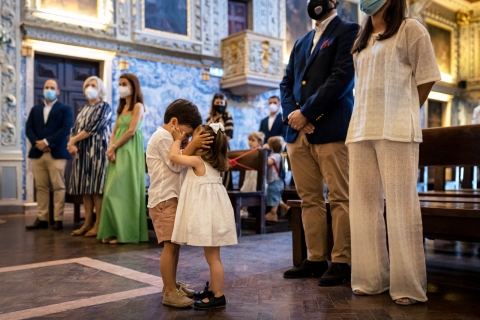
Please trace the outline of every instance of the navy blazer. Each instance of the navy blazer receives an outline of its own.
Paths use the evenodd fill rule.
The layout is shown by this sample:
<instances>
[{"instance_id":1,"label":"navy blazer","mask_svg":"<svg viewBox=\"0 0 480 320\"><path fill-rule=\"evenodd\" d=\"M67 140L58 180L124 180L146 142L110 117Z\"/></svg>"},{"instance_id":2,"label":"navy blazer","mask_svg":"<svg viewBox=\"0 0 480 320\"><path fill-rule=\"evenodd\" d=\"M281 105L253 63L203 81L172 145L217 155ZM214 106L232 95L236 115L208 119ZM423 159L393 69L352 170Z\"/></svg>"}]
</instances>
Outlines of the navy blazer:
<instances>
[{"instance_id":1,"label":"navy blazer","mask_svg":"<svg viewBox=\"0 0 480 320\"><path fill-rule=\"evenodd\" d=\"M288 124L288 115L298 109L315 127L314 133L307 135L308 141L313 144L322 144L340 141L345 141L353 108L354 66L351 51L359 29L357 24L344 21L337 16L328 25L311 54L315 30L310 31L307 35L296 41L289 60L284 77L280 85L284 122ZM286 138L286 142L293 143L299 132L288 126Z\"/></svg>"},{"instance_id":2,"label":"navy blazer","mask_svg":"<svg viewBox=\"0 0 480 320\"><path fill-rule=\"evenodd\" d=\"M263 132L265 135L265 141L263 142L267 143L268 139L273 136L282 136L284 139L286 135L286 131L287 127L283 122L281 113L278 113L276 117L272 126L271 130L268 129L268 123L269 117L264 118L261 122L260 125L259 131Z\"/></svg>"},{"instance_id":3,"label":"navy blazer","mask_svg":"<svg viewBox=\"0 0 480 320\"><path fill-rule=\"evenodd\" d=\"M69 106L57 101L52 107L46 123L45 123L43 114L44 104L40 104L33 107L29 115L26 125L26 135L32 145L28 157L31 158L40 158L43 154L43 152L35 147L36 141L46 139L51 150L52 159L69 159L70 155L66 148L70 131L73 125L73 115L72 108Z\"/></svg>"}]
</instances>

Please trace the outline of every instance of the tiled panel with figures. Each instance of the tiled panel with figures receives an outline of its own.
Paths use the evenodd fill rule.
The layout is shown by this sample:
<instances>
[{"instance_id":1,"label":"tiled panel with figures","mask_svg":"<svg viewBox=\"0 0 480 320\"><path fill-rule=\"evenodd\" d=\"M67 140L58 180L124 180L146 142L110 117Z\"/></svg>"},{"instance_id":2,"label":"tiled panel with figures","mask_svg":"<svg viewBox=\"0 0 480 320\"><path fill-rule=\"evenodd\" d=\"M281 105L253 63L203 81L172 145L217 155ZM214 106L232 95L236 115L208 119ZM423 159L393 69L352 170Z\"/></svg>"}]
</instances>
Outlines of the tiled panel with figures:
<instances>
[{"instance_id":1,"label":"tiled panel with figures","mask_svg":"<svg viewBox=\"0 0 480 320\"><path fill-rule=\"evenodd\" d=\"M163 125L163 119L164 113L169 104L176 99L183 98L191 101L199 107L204 122L208 116L213 95L220 90L220 83L219 78L211 77L209 81L202 81L202 69L196 67L171 64L122 56L118 56L113 62L112 83L113 99L112 104L115 109L119 102L118 87L118 79L122 73L132 73L138 76L141 84L147 110L147 114L144 121L143 130L145 145L159 126ZM241 97L226 92L228 99L228 110L233 116L235 127L234 136L230 144L232 149L248 149L248 134L253 131L258 130L261 119L268 115L268 97L274 94L278 95L278 90L255 96L252 102L247 102ZM121 71L118 64L120 59L129 60L129 70Z\"/></svg>"}]
</instances>

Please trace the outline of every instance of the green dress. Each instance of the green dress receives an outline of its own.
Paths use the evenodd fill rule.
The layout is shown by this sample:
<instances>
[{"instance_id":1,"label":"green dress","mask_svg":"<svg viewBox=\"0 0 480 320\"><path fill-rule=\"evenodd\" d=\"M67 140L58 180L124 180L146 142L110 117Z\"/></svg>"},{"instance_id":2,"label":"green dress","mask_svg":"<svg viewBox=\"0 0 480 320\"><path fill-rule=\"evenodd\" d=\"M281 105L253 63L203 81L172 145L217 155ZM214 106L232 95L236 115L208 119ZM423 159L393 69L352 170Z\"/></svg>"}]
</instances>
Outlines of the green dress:
<instances>
[{"instance_id":1,"label":"green dress","mask_svg":"<svg viewBox=\"0 0 480 320\"><path fill-rule=\"evenodd\" d=\"M145 186L145 162L142 131L141 132L142 122L141 120L134 135L127 143L116 150L116 162L108 164L99 228L97 238L100 239L106 239L112 237L116 237L120 243L137 243L143 241L148 241L148 235L146 209ZM117 131L113 141L116 141L128 130L132 116L131 114L127 114L118 116L117 125Z\"/></svg>"}]
</instances>

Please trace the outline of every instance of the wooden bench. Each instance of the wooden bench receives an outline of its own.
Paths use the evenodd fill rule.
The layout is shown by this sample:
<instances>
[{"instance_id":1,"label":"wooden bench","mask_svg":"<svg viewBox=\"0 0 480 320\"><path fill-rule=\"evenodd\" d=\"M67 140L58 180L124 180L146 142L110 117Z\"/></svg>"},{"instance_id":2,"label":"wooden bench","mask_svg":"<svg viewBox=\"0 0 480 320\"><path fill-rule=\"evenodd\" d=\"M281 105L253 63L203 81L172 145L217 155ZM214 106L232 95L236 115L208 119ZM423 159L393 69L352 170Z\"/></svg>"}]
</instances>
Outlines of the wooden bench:
<instances>
[{"instance_id":1,"label":"wooden bench","mask_svg":"<svg viewBox=\"0 0 480 320\"><path fill-rule=\"evenodd\" d=\"M476 166L480 164L480 150L478 146L480 141L480 125L468 125L455 127L424 129L423 134L423 142L420 146L419 166L435 167L434 191L420 192L420 198L424 237L431 239L439 239L480 242L480 201L480 192L476 190L463 190L445 191L444 168L450 166ZM469 199L461 200L465 197Z\"/></svg>"},{"instance_id":2,"label":"wooden bench","mask_svg":"<svg viewBox=\"0 0 480 320\"><path fill-rule=\"evenodd\" d=\"M228 159L237 159L237 165L235 165L230 168L230 172L239 172L240 174L239 186L243 185L246 170L248 170L245 166L255 170L258 172L257 179L257 187L255 192L241 192L238 190L227 190L231 202L234 210L237 233L238 236L241 236L241 221L240 212L242 207L252 207L257 206L261 208L255 214L255 230L257 234L262 234L266 232L265 223L266 206L265 195L265 185L266 181L267 161L271 150L265 149L260 149L240 158L238 158L251 150L244 150L228 151Z\"/></svg>"},{"instance_id":3,"label":"wooden bench","mask_svg":"<svg viewBox=\"0 0 480 320\"><path fill-rule=\"evenodd\" d=\"M304 228L303 227L302 210L301 206L302 202L301 200L289 200L286 205L290 206L291 213L292 233L292 243L293 265L296 266L303 262L308 256L306 244ZM330 212L330 206L327 200L326 203L327 227L327 242L328 252L331 252L333 247L333 241L332 220Z\"/></svg>"}]
</instances>

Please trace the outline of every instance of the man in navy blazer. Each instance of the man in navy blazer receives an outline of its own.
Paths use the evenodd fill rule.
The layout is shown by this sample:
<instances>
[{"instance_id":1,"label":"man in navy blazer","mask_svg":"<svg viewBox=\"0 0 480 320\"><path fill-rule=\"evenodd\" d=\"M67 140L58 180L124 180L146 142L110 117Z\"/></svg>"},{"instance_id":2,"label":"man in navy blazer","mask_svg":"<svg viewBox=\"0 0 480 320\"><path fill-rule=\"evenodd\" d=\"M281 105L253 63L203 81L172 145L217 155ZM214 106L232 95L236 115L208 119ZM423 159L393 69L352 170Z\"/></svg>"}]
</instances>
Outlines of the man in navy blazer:
<instances>
[{"instance_id":1,"label":"man in navy blazer","mask_svg":"<svg viewBox=\"0 0 480 320\"><path fill-rule=\"evenodd\" d=\"M283 123L281 109L280 98L277 96L271 96L269 99L269 107L270 115L261 121L259 131L264 133L265 137L264 141L267 142L270 137L275 136L282 136L284 139L286 135L287 125Z\"/></svg>"},{"instance_id":2,"label":"man in navy blazer","mask_svg":"<svg viewBox=\"0 0 480 320\"><path fill-rule=\"evenodd\" d=\"M354 65L350 51L356 38L359 28L357 24L344 21L337 16L336 9L339 3L334 0L310 0L308 4L308 15L316 21L315 28L295 43L283 80L280 85L283 109L283 120L288 126L286 137L287 149L298 194L303 201L302 208L303 223L309 256L301 265L284 272L284 278L297 278L313 276L320 276L319 286L337 285L349 279L350 245L348 163L348 155L345 141L353 106ZM327 249L327 221L324 194L324 181L328 187L328 197L332 219L334 246L330 253ZM331 253L331 262L329 266L327 259Z\"/></svg>"},{"instance_id":3,"label":"man in navy blazer","mask_svg":"<svg viewBox=\"0 0 480 320\"><path fill-rule=\"evenodd\" d=\"M38 213L37 218L34 224L26 227L27 230L48 228L48 215L50 198L49 193L49 186L52 185L54 196L54 229L59 230L63 229L63 216L65 201L65 179L64 175L66 162L70 155L66 148L71 127L73 126L73 115L71 107L58 101L57 97L60 93L57 82L51 79L45 82L44 87L44 103L34 106L29 115L26 125L26 135L32 145L28 156L31 160L32 170L34 176L38 209Z\"/></svg>"}]
</instances>

